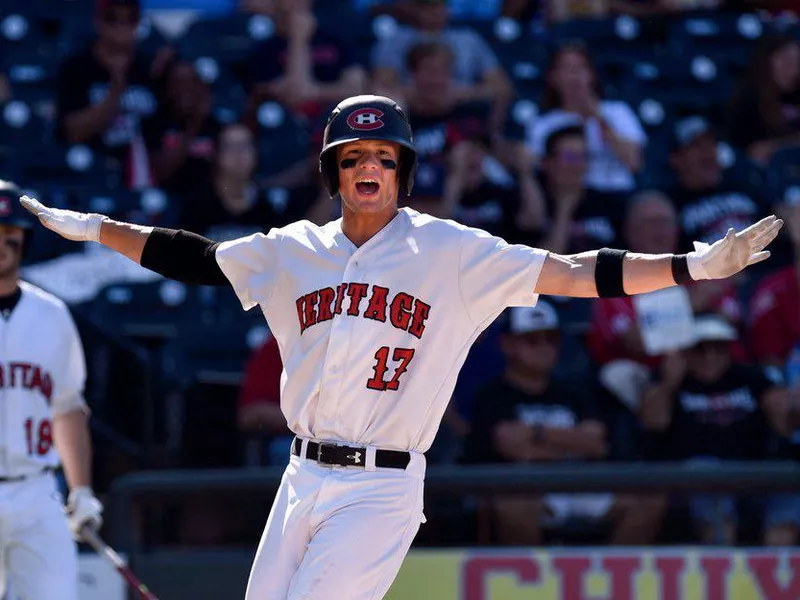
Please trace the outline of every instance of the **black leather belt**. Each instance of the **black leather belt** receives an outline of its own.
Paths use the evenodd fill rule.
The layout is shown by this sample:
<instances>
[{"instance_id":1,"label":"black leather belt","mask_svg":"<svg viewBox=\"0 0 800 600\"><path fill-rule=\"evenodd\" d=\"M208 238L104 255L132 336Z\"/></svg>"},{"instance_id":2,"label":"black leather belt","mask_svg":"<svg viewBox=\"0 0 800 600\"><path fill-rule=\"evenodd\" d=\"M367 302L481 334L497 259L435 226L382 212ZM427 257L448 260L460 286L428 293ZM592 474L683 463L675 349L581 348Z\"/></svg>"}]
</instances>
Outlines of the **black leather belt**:
<instances>
[{"instance_id":1,"label":"black leather belt","mask_svg":"<svg viewBox=\"0 0 800 600\"><path fill-rule=\"evenodd\" d=\"M308 442L305 456L301 456L302 442L300 438L295 437L291 450L292 454L326 465L339 466L353 466L364 467L366 459L366 449L357 447L341 446L326 443ZM405 469L410 461L410 453L401 451L376 449L375 454L375 467Z\"/></svg>"}]
</instances>

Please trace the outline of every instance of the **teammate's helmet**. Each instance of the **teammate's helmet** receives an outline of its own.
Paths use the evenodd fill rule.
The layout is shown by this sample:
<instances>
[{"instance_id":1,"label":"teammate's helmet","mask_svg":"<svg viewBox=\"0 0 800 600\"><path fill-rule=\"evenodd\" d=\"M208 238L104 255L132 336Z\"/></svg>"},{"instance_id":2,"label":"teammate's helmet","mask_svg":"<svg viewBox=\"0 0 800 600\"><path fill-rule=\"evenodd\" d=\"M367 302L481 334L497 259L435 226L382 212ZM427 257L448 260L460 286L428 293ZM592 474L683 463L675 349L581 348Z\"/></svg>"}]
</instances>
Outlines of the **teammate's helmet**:
<instances>
[{"instance_id":1,"label":"teammate's helmet","mask_svg":"<svg viewBox=\"0 0 800 600\"><path fill-rule=\"evenodd\" d=\"M341 102L332 112L328 119L323 136L323 145L319 161L321 175L332 198L339 192L338 168L335 149L338 145L359 140L380 140L398 143L401 147L399 166L399 182L401 190L410 196L418 163L417 153L414 147L411 127L405 114L396 102L386 97L370 95L362 95L349 98Z\"/></svg>"},{"instance_id":2,"label":"teammate's helmet","mask_svg":"<svg viewBox=\"0 0 800 600\"><path fill-rule=\"evenodd\" d=\"M24 257L30 245L35 225L34 217L20 204L19 200L22 195L22 191L17 185L12 182L0 179L0 224L14 226L24 229L23 257Z\"/></svg>"}]
</instances>

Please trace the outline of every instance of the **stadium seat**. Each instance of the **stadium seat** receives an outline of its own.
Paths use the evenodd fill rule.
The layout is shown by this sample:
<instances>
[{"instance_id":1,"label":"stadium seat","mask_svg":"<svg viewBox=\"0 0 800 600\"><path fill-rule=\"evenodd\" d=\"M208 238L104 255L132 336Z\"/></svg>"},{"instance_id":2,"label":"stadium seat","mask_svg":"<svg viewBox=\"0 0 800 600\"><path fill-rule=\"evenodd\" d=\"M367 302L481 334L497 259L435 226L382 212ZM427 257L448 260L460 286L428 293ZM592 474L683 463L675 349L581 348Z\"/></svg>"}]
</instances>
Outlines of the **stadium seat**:
<instances>
[{"instance_id":1,"label":"stadium seat","mask_svg":"<svg viewBox=\"0 0 800 600\"><path fill-rule=\"evenodd\" d=\"M243 69L254 45L273 36L275 26L269 17L239 13L227 17L200 19L191 24L177 44L177 51L181 57L195 62L199 59L212 58L227 67L240 77L244 75Z\"/></svg>"},{"instance_id":2,"label":"stadium seat","mask_svg":"<svg viewBox=\"0 0 800 600\"><path fill-rule=\"evenodd\" d=\"M119 189L121 181L121 173L118 168L104 160L103 156L86 146L80 145L67 146L50 142L43 145L27 145L17 148L12 159L21 180L27 182L47 182L52 185L73 189L96 188Z\"/></svg>"},{"instance_id":3,"label":"stadium seat","mask_svg":"<svg viewBox=\"0 0 800 600\"><path fill-rule=\"evenodd\" d=\"M235 323L208 325L199 325L184 319L179 335L165 345L161 354L163 377L168 381L175 382L185 388L198 385L223 386L239 387L246 362L255 348L262 343L268 334L266 322L254 323L250 320L244 319Z\"/></svg>"},{"instance_id":4,"label":"stadium seat","mask_svg":"<svg viewBox=\"0 0 800 600\"><path fill-rule=\"evenodd\" d=\"M733 83L726 63L714 60L704 55L671 55L652 60L637 62L621 82L621 94L623 98L647 95L686 111L700 110L704 112L728 103L733 89Z\"/></svg>"},{"instance_id":5,"label":"stadium seat","mask_svg":"<svg viewBox=\"0 0 800 600\"><path fill-rule=\"evenodd\" d=\"M311 141L311 134L306 124L277 102L269 101L262 104L257 111L257 119L259 127L259 167L258 172L260 176L266 176L273 175L307 158Z\"/></svg>"},{"instance_id":6,"label":"stadium seat","mask_svg":"<svg viewBox=\"0 0 800 600\"><path fill-rule=\"evenodd\" d=\"M177 225L179 220L179 207L178 202L171 198L162 189L152 188L138 191L119 189L111 191L104 188L83 190L77 194L76 209L86 212L96 212L107 215L112 219L144 225L164 227L173 227Z\"/></svg>"},{"instance_id":7,"label":"stadium seat","mask_svg":"<svg viewBox=\"0 0 800 600\"><path fill-rule=\"evenodd\" d=\"M800 202L800 146L781 149L774 154L765 172L765 182L770 194L778 201L794 203Z\"/></svg>"},{"instance_id":8,"label":"stadium seat","mask_svg":"<svg viewBox=\"0 0 800 600\"><path fill-rule=\"evenodd\" d=\"M750 55L756 42L769 31L769 26L754 14L697 13L680 18L670 26L669 35L670 46L676 52L697 54L701 53L715 59L725 59L728 63L742 69L749 61Z\"/></svg>"},{"instance_id":9,"label":"stadium seat","mask_svg":"<svg viewBox=\"0 0 800 600\"><path fill-rule=\"evenodd\" d=\"M87 307L87 312L91 321L98 326L138 340L161 340L178 335L180 325L190 312L195 315L199 314L196 288L172 281L165 280L146 283L136 283L114 284L105 287Z\"/></svg>"}]
</instances>

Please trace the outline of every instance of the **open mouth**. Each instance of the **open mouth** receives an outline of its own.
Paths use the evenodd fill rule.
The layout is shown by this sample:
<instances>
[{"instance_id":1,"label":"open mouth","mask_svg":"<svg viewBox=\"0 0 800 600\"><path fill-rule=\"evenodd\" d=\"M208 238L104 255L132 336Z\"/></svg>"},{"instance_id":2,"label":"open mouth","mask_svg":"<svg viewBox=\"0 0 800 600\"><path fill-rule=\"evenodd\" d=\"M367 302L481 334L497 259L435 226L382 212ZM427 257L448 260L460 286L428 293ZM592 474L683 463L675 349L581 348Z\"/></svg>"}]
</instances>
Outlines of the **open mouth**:
<instances>
[{"instance_id":1,"label":"open mouth","mask_svg":"<svg viewBox=\"0 0 800 600\"><path fill-rule=\"evenodd\" d=\"M356 182L356 188L359 194L366 196L371 196L377 194L380 184L376 181L372 179L363 179Z\"/></svg>"}]
</instances>

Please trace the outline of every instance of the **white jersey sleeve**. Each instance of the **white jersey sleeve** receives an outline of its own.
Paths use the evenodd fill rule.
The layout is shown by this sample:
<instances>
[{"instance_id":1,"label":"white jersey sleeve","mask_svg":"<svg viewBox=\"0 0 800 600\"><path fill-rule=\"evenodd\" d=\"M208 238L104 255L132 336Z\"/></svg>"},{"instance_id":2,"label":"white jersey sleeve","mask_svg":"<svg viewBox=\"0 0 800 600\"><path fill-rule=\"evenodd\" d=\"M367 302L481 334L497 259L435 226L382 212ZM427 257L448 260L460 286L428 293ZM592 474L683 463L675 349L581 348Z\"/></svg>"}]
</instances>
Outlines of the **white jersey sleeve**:
<instances>
[{"instance_id":1,"label":"white jersey sleeve","mask_svg":"<svg viewBox=\"0 0 800 600\"><path fill-rule=\"evenodd\" d=\"M86 364L84 350L81 339L74 321L66 308L63 323L66 346L63 358L62 371L56 380L57 384L53 392L52 409L53 417L76 410L86 410L86 405L84 399L84 393L86 381Z\"/></svg>"},{"instance_id":2,"label":"white jersey sleeve","mask_svg":"<svg viewBox=\"0 0 800 600\"><path fill-rule=\"evenodd\" d=\"M230 282L244 309L249 310L255 306L268 304L279 276L279 243L282 237L278 229L272 229L266 234L260 233L221 243L216 249L216 259L221 269Z\"/></svg>"},{"instance_id":3,"label":"white jersey sleeve","mask_svg":"<svg viewBox=\"0 0 800 600\"><path fill-rule=\"evenodd\" d=\"M543 264L549 252L523 245L513 245L484 231L473 228L464 228L460 238L459 281L460 293L468 314L475 324L481 324L488 320L494 318L508 306L534 306L539 296L534 292Z\"/></svg>"}]
</instances>

